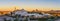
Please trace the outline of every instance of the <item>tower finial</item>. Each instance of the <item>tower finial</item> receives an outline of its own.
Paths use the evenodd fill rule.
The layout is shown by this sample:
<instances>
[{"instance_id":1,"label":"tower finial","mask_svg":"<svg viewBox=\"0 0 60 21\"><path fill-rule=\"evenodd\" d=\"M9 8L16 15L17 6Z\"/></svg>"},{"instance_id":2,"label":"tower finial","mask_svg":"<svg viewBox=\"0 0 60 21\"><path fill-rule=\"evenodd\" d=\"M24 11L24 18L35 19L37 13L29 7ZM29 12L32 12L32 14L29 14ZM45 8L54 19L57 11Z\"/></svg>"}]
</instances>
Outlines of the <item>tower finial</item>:
<instances>
[{"instance_id":1,"label":"tower finial","mask_svg":"<svg viewBox=\"0 0 60 21\"><path fill-rule=\"evenodd\" d=\"M16 6L14 8L16 11Z\"/></svg>"}]
</instances>

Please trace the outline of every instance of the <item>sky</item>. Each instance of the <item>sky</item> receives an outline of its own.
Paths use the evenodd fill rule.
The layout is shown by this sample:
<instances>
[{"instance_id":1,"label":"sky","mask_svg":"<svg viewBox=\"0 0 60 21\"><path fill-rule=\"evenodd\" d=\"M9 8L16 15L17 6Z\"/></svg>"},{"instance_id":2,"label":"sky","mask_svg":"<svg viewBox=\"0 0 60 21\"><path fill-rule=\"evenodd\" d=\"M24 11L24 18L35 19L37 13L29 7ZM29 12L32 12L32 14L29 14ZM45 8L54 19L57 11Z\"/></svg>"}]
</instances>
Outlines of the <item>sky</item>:
<instances>
[{"instance_id":1,"label":"sky","mask_svg":"<svg viewBox=\"0 0 60 21\"><path fill-rule=\"evenodd\" d=\"M0 0L0 10L14 10L14 6L15 7L18 9L23 9L21 8L28 10L32 10L36 9L43 10L60 10L60 0Z\"/></svg>"}]
</instances>

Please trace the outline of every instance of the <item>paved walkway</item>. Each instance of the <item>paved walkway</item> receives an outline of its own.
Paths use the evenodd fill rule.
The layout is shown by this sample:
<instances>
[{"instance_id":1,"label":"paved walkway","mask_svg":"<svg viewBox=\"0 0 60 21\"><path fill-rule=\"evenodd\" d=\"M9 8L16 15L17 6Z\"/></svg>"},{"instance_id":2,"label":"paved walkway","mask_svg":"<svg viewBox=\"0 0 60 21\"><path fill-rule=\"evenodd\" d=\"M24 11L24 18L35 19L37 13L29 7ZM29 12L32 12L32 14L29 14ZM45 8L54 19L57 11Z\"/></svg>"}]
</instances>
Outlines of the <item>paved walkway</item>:
<instances>
[{"instance_id":1,"label":"paved walkway","mask_svg":"<svg viewBox=\"0 0 60 21\"><path fill-rule=\"evenodd\" d=\"M60 21L60 17L59 19L55 20L56 21Z\"/></svg>"}]
</instances>

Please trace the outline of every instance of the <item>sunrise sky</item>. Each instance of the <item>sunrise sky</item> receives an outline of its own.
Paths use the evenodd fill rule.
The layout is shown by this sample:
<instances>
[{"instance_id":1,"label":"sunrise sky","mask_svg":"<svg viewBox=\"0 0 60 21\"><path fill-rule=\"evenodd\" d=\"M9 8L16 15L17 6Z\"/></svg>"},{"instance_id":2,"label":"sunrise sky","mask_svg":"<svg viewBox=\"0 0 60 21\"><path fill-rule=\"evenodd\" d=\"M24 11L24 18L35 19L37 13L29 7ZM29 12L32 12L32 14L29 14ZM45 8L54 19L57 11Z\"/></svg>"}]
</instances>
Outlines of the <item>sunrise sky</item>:
<instances>
[{"instance_id":1,"label":"sunrise sky","mask_svg":"<svg viewBox=\"0 0 60 21\"><path fill-rule=\"evenodd\" d=\"M17 7L19 9L23 8L27 10L39 9L40 10L60 10L60 0L0 0L0 10L14 10L14 7Z\"/></svg>"}]
</instances>

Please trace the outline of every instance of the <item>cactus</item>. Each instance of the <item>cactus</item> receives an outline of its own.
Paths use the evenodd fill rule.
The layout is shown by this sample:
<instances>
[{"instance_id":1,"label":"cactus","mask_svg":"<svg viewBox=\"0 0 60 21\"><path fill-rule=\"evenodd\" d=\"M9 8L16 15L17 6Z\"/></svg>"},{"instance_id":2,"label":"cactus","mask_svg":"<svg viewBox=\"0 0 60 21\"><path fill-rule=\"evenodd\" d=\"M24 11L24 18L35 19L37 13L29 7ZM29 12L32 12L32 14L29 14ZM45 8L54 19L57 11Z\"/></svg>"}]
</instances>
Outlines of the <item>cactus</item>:
<instances>
[{"instance_id":1,"label":"cactus","mask_svg":"<svg viewBox=\"0 0 60 21\"><path fill-rule=\"evenodd\" d=\"M17 18L13 21L19 21L19 19L18 15L15 15L15 18Z\"/></svg>"}]
</instances>

